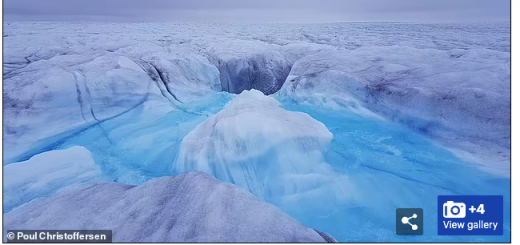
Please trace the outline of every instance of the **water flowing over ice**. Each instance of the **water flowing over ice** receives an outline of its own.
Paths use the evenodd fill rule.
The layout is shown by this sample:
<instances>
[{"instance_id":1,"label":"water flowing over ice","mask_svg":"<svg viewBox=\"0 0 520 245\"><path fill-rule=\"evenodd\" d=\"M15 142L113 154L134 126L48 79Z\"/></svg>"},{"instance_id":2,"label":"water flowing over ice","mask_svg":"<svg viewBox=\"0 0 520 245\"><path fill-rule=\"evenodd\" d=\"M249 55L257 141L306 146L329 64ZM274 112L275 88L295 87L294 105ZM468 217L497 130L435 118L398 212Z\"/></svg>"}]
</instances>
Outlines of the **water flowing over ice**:
<instances>
[{"instance_id":1,"label":"water flowing over ice","mask_svg":"<svg viewBox=\"0 0 520 245\"><path fill-rule=\"evenodd\" d=\"M253 194L255 198L274 206L305 226L330 234L340 242L461 242L468 238L437 236L434 222L425 222L424 235L420 237L395 236L395 208L423 207L426 220L436 220L437 195L504 195L504 217L510 216L510 23L449 24L363 23L301 24L95 23L4 23L3 105L4 121L4 215L14 223L32 228L50 228L44 224L85 225L92 219L80 215L75 223L53 220L53 211L83 202L102 208L104 217L116 217L112 223L101 218L95 222L113 225L118 232L131 234L137 228L127 220L135 210L136 217L147 217L162 230L153 236L159 240L173 238L166 235L164 216L151 214L150 209L167 216L161 205L177 205L185 202L168 194L176 192L167 188L176 177L192 170L204 172ZM472 238L471 242L510 242L510 222L505 218L504 236ZM202 225L209 225L208 220L222 224L227 221L209 208L207 215L189 216ZM236 218L225 229L242 229L245 225L272 232L269 227L257 227L253 221ZM230 203L234 196L213 196L219 205L248 205L252 202ZM202 194L215 195L192 183L197 198L190 204L201 204ZM278 233L252 240L299 240ZM174 239L190 241L214 239L214 236L180 236ZM296 225L305 239L322 239ZM220 237L232 240L252 239L251 234L237 233L237 237ZM22 209L41 216L33 224ZM76 190L95 183L93 189L81 195ZM296 224L284 215L288 228ZM48 209L41 204L60 201ZM155 182L159 191L149 190ZM130 215L117 218L122 211ZM284 216L274 210L270 215ZM268 226L277 223L270 218Z\"/></svg>"}]
</instances>

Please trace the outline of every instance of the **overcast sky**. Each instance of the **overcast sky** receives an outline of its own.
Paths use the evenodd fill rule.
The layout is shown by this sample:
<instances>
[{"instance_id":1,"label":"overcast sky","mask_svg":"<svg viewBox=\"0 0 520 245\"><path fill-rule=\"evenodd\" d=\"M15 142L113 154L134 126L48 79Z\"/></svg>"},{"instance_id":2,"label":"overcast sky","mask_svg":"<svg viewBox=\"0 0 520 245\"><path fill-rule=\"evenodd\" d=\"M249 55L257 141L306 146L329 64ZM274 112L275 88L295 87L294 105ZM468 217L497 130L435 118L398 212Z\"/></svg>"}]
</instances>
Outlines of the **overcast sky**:
<instances>
[{"instance_id":1,"label":"overcast sky","mask_svg":"<svg viewBox=\"0 0 520 245\"><path fill-rule=\"evenodd\" d=\"M430 22L463 22L486 21L510 21L510 0L504 0L259 0L255 1L249 0L4 0L4 20L9 21L39 20L108 21L206 21L289 22L328 22L361 21Z\"/></svg>"}]
</instances>

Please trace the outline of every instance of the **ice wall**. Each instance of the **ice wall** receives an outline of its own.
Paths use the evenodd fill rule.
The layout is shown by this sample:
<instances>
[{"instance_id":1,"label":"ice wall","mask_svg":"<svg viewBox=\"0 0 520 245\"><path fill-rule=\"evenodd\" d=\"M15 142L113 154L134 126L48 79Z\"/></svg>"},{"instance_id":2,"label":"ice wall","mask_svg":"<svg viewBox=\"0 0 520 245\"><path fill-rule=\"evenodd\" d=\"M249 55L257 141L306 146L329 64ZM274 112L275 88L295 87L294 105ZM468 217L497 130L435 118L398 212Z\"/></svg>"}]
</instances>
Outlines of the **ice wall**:
<instances>
[{"instance_id":1,"label":"ice wall","mask_svg":"<svg viewBox=\"0 0 520 245\"><path fill-rule=\"evenodd\" d=\"M240 93L245 90L249 90L253 89L261 91L267 95L275 93L281 88L287 77L291 68L291 64L286 61L282 56L271 53L262 53L246 59L242 58L223 61L219 60L218 65L220 73L220 82L223 90L232 93Z\"/></svg>"}]
</instances>

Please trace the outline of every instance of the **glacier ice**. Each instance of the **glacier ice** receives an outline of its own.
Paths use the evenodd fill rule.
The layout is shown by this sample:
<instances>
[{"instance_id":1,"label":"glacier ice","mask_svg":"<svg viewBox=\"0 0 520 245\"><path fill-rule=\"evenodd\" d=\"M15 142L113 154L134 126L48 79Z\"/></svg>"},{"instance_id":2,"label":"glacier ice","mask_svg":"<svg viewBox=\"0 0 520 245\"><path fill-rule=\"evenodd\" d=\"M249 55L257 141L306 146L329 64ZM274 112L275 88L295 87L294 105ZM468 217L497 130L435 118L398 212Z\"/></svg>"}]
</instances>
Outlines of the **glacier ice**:
<instances>
[{"instance_id":1,"label":"glacier ice","mask_svg":"<svg viewBox=\"0 0 520 245\"><path fill-rule=\"evenodd\" d=\"M140 185L155 178L176 175L195 168L213 174L220 180L237 184L260 199L273 204L303 224L331 234L340 241L420 241L424 239L442 242L468 241L453 237L441 237L426 232L421 238L395 237L394 210L404 206L424 207L425 214L436 212L436 195L483 194L504 195L505 217L509 216L510 182L510 23L450 24L361 23L311 24L131 23L41 23L25 22L4 24L4 126L4 167L25 161L41 153L81 146L89 150L96 164L107 179L121 184ZM227 122L213 127L227 133L219 138L204 138L204 150L214 149L219 155L204 154L199 157L206 162L193 164L198 152L196 145L182 139L208 134L210 120ZM241 124L243 116L217 117L230 112L229 101L243 101L244 114L256 120L244 120L256 127ZM506 218L503 237L473 238L474 242L509 242L510 226ZM35 183L44 181L45 176L31 174ZM222 146L237 150L235 159ZM46 196L45 191L36 196L26 196L27 200ZM320 125L318 131L306 130L309 125ZM435 225L426 224L425 230L435 231ZM280 127L291 134L277 133ZM255 143L249 136L263 139ZM14 187L6 192L14 193Z\"/></svg>"},{"instance_id":2,"label":"glacier ice","mask_svg":"<svg viewBox=\"0 0 520 245\"><path fill-rule=\"evenodd\" d=\"M100 122L104 121L122 114L149 100L162 96L158 88L151 85L152 81L142 69L127 58L121 56L107 54L82 63L63 67L58 59L57 63L42 62L35 62L22 69L27 71L16 70L18 74L5 78L4 93L4 112L6 116L4 127L5 137L8 142L4 164L21 160L25 160L33 154L41 152L62 139L89 128L98 126Z\"/></svg>"},{"instance_id":3,"label":"glacier ice","mask_svg":"<svg viewBox=\"0 0 520 245\"><path fill-rule=\"evenodd\" d=\"M75 229L80 230L105 229L113 231L113 242L326 242L325 237L329 240L334 238L304 226L272 205L259 201L252 195L230 184L220 182L213 177L204 173L194 171L175 177L165 177L152 180L140 186L135 186L113 183L100 183L80 189L66 191L54 196L29 203L4 215L4 231L10 229Z\"/></svg>"},{"instance_id":4,"label":"glacier ice","mask_svg":"<svg viewBox=\"0 0 520 245\"><path fill-rule=\"evenodd\" d=\"M294 63L286 83L277 94L278 99L287 99L305 104L312 104L335 109L345 109L358 113L399 123L413 130L434 138L448 147L459 149L458 153L468 152L484 159L483 169L505 176L509 176L510 122L510 87L509 54L500 51L472 49L455 56L442 50L408 48L399 46L387 47L362 47L342 53L335 50L324 51L306 56ZM427 59L428 63L412 62ZM483 60L479 57L494 57Z\"/></svg>"},{"instance_id":5,"label":"glacier ice","mask_svg":"<svg viewBox=\"0 0 520 245\"><path fill-rule=\"evenodd\" d=\"M146 70L153 80L157 82L157 86L161 88L163 95L173 98L173 103L187 103L196 98L207 94L212 91L222 91L221 84L219 80L219 73L217 68L207 61L204 57L193 55L186 59L176 59L158 56L151 57L149 61L137 60L138 63Z\"/></svg>"},{"instance_id":6,"label":"glacier ice","mask_svg":"<svg viewBox=\"0 0 520 245\"><path fill-rule=\"evenodd\" d=\"M318 104L335 108L345 108L360 113L394 121L439 140L459 156L481 162L489 172L495 168L487 162L498 162L499 174L506 175L508 170L509 126L509 25L505 23L416 25L367 23L363 24L291 25L254 25L196 24L183 26L178 24L122 23L73 24L11 23L6 27L5 78L6 102L13 108L5 107L8 115L4 129L10 150L5 158L9 162L22 160L45 149L34 145L56 135L61 139L70 135L66 132L80 131L91 125L92 118L105 119L132 108L143 101L148 93L145 88L155 79L155 85L149 87L155 99L158 94L160 103L181 101L188 105L192 100L218 90L239 93L244 89L257 89L269 95L284 86L279 94L299 103ZM49 115L36 105L50 105L46 100L60 99L70 102L68 108L61 108ZM104 95L114 89L121 91L136 89L130 97L117 97L112 101ZM57 127L41 129L37 120L49 121L56 113L59 119ZM88 93L83 87L94 90L92 101L102 100L103 104L90 106ZM77 114L78 104L72 101L79 99L87 102ZM138 35L133 39L125 38L128 31ZM47 35L33 35L42 27ZM53 88L50 82L62 84L61 88ZM29 85L16 89L29 81L36 81ZM321 80L331 79L324 87ZM98 30L109 30L109 35ZM88 113L91 106L94 116ZM106 73L108 78L98 76ZM142 69L131 63L137 63Z\"/></svg>"},{"instance_id":7,"label":"glacier ice","mask_svg":"<svg viewBox=\"0 0 520 245\"><path fill-rule=\"evenodd\" d=\"M322 195L329 195L336 196L340 199L347 199L353 195L346 176L337 176L323 160L323 153L330 144L333 136L323 124L304 113L285 110L274 98L267 96L257 90L245 90L225 106L221 111L205 120L183 138L179 148L179 152L173 166L174 173L181 173L193 170L203 171L211 174L222 180L233 183L246 189L262 200L278 201L299 198L318 198Z\"/></svg>"},{"instance_id":8,"label":"glacier ice","mask_svg":"<svg viewBox=\"0 0 520 245\"><path fill-rule=\"evenodd\" d=\"M253 89L261 91L267 95L275 93L281 88L287 77L291 69L291 65L284 57L279 54L270 52L266 52L261 54L256 55L251 58L245 58L241 57L233 60L219 60L218 63L220 74L220 81L223 91L234 93L239 93L245 90L249 90Z\"/></svg>"},{"instance_id":9,"label":"glacier ice","mask_svg":"<svg viewBox=\"0 0 520 245\"><path fill-rule=\"evenodd\" d=\"M82 146L75 146L67 149L50 151L41 153L32 157L28 161L13 163L3 167L4 179L4 197L3 206L4 212L7 212L18 206L34 199L47 196L56 192L63 188L78 185L89 184L107 180L100 168L95 163L90 152Z\"/></svg>"}]
</instances>

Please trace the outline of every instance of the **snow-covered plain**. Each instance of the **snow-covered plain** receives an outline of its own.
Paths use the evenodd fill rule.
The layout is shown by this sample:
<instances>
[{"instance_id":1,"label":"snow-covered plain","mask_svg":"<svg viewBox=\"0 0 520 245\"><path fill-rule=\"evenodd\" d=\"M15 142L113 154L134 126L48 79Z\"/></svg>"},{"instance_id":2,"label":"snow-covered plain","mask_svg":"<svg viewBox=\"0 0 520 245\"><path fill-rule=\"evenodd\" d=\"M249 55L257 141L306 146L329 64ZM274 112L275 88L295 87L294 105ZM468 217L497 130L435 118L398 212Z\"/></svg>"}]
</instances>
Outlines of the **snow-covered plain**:
<instances>
[{"instance_id":1,"label":"snow-covered plain","mask_svg":"<svg viewBox=\"0 0 520 245\"><path fill-rule=\"evenodd\" d=\"M381 241L469 241L465 238L436 236L436 197L442 194L504 194L505 218L510 215L510 23L448 24L363 23L315 24L260 24L256 25L181 23L4 23L4 174L8 175L24 162L43 152L80 146L89 150L104 179L125 184L139 185L158 177L178 175L191 170L200 170L243 188L262 200L273 204L306 226L328 233L340 241L374 242ZM421 207L426 211L424 235L420 237L395 236L395 208ZM54 185L36 195L6 189L10 199L28 201L49 195L58 187ZM472 241L509 241L510 227L507 218L503 237L471 237ZM21 183L40 182L48 177L41 175L41 179L16 180ZM6 212L23 203L13 202Z\"/></svg>"}]
</instances>

